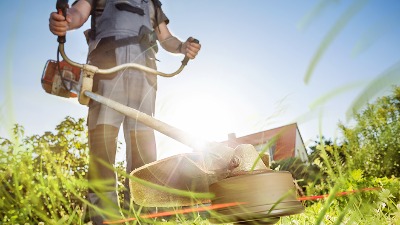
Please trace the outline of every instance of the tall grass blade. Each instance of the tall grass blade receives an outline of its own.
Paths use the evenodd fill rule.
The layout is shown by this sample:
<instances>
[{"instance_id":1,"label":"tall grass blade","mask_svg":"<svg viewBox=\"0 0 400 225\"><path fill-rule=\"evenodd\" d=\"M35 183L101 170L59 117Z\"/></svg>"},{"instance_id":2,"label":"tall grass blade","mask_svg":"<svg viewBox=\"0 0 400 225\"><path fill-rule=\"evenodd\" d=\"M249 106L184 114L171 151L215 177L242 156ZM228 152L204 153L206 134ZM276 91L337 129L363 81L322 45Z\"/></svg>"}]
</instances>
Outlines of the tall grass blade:
<instances>
[{"instance_id":1,"label":"tall grass blade","mask_svg":"<svg viewBox=\"0 0 400 225\"><path fill-rule=\"evenodd\" d=\"M317 219L315 223L315 225L317 225L321 224L331 204L335 198L337 193L339 189L339 185L337 183L332 189L329 196L320 212L319 213Z\"/></svg>"},{"instance_id":2,"label":"tall grass blade","mask_svg":"<svg viewBox=\"0 0 400 225\"><path fill-rule=\"evenodd\" d=\"M335 97L341 94L343 94L347 92L352 91L356 88L361 87L361 86L366 84L366 82L364 81L358 81L356 82L350 83L334 89L323 95L310 104L310 109L312 110L326 103Z\"/></svg>"},{"instance_id":3,"label":"tall grass blade","mask_svg":"<svg viewBox=\"0 0 400 225\"><path fill-rule=\"evenodd\" d=\"M354 57L366 51L377 41L386 34L393 30L397 29L398 25L398 23L395 18L385 18L385 21L381 21L374 24L363 34L362 35L353 48L351 53L353 57Z\"/></svg>"},{"instance_id":4,"label":"tall grass blade","mask_svg":"<svg viewBox=\"0 0 400 225\"><path fill-rule=\"evenodd\" d=\"M348 23L351 19L351 18L357 14L357 12L361 10L368 0L357 0L346 10L335 24L326 35L325 37L320 44L310 63L308 67L304 78L304 81L307 85L313 73L315 68L330 45L343 29Z\"/></svg>"},{"instance_id":5,"label":"tall grass blade","mask_svg":"<svg viewBox=\"0 0 400 225\"><path fill-rule=\"evenodd\" d=\"M329 5L339 2L336 0L320 0L318 4L308 13L300 20L297 27L302 30L303 30L307 27L321 15L323 11L327 9Z\"/></svg>"},{"instance_id":6,"label":"tall grass blade","mask_svg":"<svg viewBox=\"0 0 400 225\"><path fill-rule=\"evenodd\" d=\"M352 103L346 113L347 119L349 119L353 116L353 112L356 112L360 110L364 105L381 91L388 87L397 83L398 85L400 78L400 61L399 61L381 74L375 79L369 83L369 84L358 96Z\"/></svg>"}]
</instances>

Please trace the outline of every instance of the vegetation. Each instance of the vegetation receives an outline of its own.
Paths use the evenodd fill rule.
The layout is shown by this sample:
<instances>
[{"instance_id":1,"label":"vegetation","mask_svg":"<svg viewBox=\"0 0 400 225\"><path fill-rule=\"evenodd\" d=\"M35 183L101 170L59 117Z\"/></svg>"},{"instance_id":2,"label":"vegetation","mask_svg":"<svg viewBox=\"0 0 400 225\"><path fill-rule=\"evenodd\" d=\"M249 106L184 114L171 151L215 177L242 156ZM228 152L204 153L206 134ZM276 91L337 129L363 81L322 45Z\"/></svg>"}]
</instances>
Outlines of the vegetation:
<instances>
[{"instance_id":1,"label":"vegetation","mask_svg":"<svg viewBox=\"0 0 400 225\"><path fill-rule=\"evenodd\" d=\"M397 134L400 128L399 118L400 114L400 87L394 87L392 95L379 98L373 103L368 104L361 112L355 114L355 122L353 127L349 127L342 124L338 125L343 134L343 139L337 142L321 137L311 147L310 164L304 164L298 159L288 159L273 163L272 167L290 171L303 187L304 192L308 196L330 194L329 198L322 201L308 201L304 203L307 207L304 214L282 218L281 224L338 224L342 223L349 224L400 224L400 183L399 174L400 146L399 139ZM350 195L342 196L344 192L350 191Z\"/></svg>"},{"instance_id":2,"label":"vegetation","mask_svg":"<svg viewBox=\"0 0 400 225\"><path fill-rule=\"evenodd\" d=\"M83 118L77 121L69 117L56 127L56 134L48 132L41 136L37 135L25 138L23 127L16 125L13 131L14 135L13 140L0 139L0 178L1 182L0 195L2 199L0 203L0 224L19 224L44 222L48 224L81 224L84 216L83 204L88 186L84 178L87 171L87 140Z\"/></svg>"},{"instance_id":3,"label":"vegetation","mask_svg":"<svg viewBox=\"0 0 400 225\"><path fill-rule=\"evenodd\" d=\"M349 127L340 124L343 134L343 140L338 144L328 139L322 138L315 141L315 145L311 146L310 163L306 164L297 159L289 159L272 164L273 169L290 170L307 196L330 194L327 198L304 202L306 209L304 213L281 218L279 224L400 224L400 183L399 174L400 145L397 133L400 128L399 118L400 112L400 87L395 87L392 95L377 99L375 103L368 104L365 109L355 115L355 126ZM43 135L25 136L23 127L18 125L14 127L12 139L0 138L0 177L1 183L0 192L0 224L37 224L41 222L48 224L84 224L88 222L86 193L89 186L85 178L87 172L88 152L86 130L83 119L76 120L68 117L57 126L55 133L47 132ZM169 221L159 222L165 224L183 223L208 224L207 220L196 216L188 218L179 216ZM125 177L119 176L121 185ZM122 169L122 164L116 168ZM123 193L123 186L119 190Z\"/></svg>"},{"instance_id":4,"label":"vegetation","mask_svg":"<svg viewBox=\"0 0 400 225\"><path fill-rule=\"evenodd\" d=\"M351 167L363 170L366 177L389 177L391 176L400 177L400 116L400 87L394 89L392 95L379 98L374 104L368 104L361 113L355 114L356 125L353 127L347 127L343 124L339 124L345 136L345 144L348 156L351 160Z\"/></svg>"}]
</instances>

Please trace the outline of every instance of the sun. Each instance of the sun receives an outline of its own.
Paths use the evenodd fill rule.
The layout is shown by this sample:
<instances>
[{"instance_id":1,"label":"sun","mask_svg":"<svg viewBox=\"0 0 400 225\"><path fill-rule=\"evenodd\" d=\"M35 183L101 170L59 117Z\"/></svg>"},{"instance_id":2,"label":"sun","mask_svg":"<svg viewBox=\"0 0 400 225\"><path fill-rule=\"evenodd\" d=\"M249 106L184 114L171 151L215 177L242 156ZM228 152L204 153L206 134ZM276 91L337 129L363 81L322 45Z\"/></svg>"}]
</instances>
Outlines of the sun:
<instances>
[{"instance_id":1,"label":"sun","mask_svg":"<svg viewBox=\"0 0 400 225\"><path fill-rule=\"evenodd\" d=\"M228 133L232 132L235 119L234 111L231 105L227 104L216 96L209 93L192 93L192 94L180 96L179 98L175 98L173 102L166 103L165 106L160 108L156 115L157 118L171 125L199 138L199 140L218 141L226 140ZM157 135L158 139L162 139L162 144L165 148L169 149L167 155L172 155L181 153L191 151L181 145L177 144L172 140L168 141L164 137Z\"/></svg>"}]
</instances>

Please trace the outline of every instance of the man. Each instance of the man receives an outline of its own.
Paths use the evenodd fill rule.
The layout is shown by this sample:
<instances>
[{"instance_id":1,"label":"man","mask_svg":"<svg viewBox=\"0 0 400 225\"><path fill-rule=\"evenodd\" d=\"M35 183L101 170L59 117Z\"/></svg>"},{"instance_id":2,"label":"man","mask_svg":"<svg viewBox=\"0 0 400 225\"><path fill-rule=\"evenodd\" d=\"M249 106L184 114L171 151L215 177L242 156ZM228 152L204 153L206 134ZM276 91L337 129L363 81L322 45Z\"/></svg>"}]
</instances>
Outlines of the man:
<instances>
[{"instance_id":1,"label":"man","mask_svg":"<svg viewBox=\"0 0 400 225\"><path fill-rule=\"evenodd\" d=\"M54 12L50 14L49 25L51 33L60 36L64 36L68 30L72 30L81 27L92 14L92 28L87 34L89 46L88 63L101 68L108 68L125 63L137 63L155 68L155 50L154 33L163 48L168 52L184 54L191 59L195 58L201 47L190 38L186 42L182 42L172 35L167 26L169 21L162 11L160 2L155 0L78 0L68 9L66 18ZM117 139L119 129L122 123L126 142L127 170L128 174L136 168L156 160L156 149L154 131L134 119L125 116L92 100L89 104L88 120L90 157L88 178L91 185L88 198L98 211L92 215L92 221L96 224L102 224L103 220L111 218L113 212L117 212L118 199L116 193L116 176L112 166L115 162ZM154 115L154 111L157 83L156 76L148 74L138 70L130 69L111 75L96 75L94 81L94 92L150 115ZM124 195L129 198L129 192ZM128 181L125 186L129 189Z\"/></svg>"}]
</instances>

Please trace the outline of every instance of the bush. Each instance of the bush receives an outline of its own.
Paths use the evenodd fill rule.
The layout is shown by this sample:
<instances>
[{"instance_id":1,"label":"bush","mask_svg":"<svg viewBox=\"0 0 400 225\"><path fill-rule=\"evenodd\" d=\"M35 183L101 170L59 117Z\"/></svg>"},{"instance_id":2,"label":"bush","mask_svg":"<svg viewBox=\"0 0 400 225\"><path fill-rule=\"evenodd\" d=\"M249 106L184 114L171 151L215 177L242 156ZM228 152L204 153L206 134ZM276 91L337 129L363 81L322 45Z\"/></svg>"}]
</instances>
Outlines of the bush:
<instances>
[{"instance_id":1,"label":"bush","mask_svg":"<svg viewBox=\"0 0 400 225\"><path fill-rule=\"evenodd\" d=\"M86 132L83 119L77 121L68 117L56 128L57 134L49 132L41 136L24 137L24 129L20 126L16 125L14 129L14 136L12 140L0 138L0 178L1 182L0 193L1 198L0 205L0 224L24 224L28 222L36 223L41 222L48 224L82 224L85 216L84 203L88 185L85 178L88 157Z\"/></svg>"},{"instance_id":2,"label":"bush","mask_svg":"<svg viewBox=\"0 0 400 225\"><path fill-rule=\"evenodd\" d=\"M362 169L367 177L389 177L393 176L400 177L400 139L399 135L400 131L400 87L395 87L392 95L378 98L375 103L368 104L364 110L355 114L355 119L356 125L350 128L340 123L340 127L344 135L345 145L349 152L350 161L354 169Z\"/></svg>"}]
</instances>

